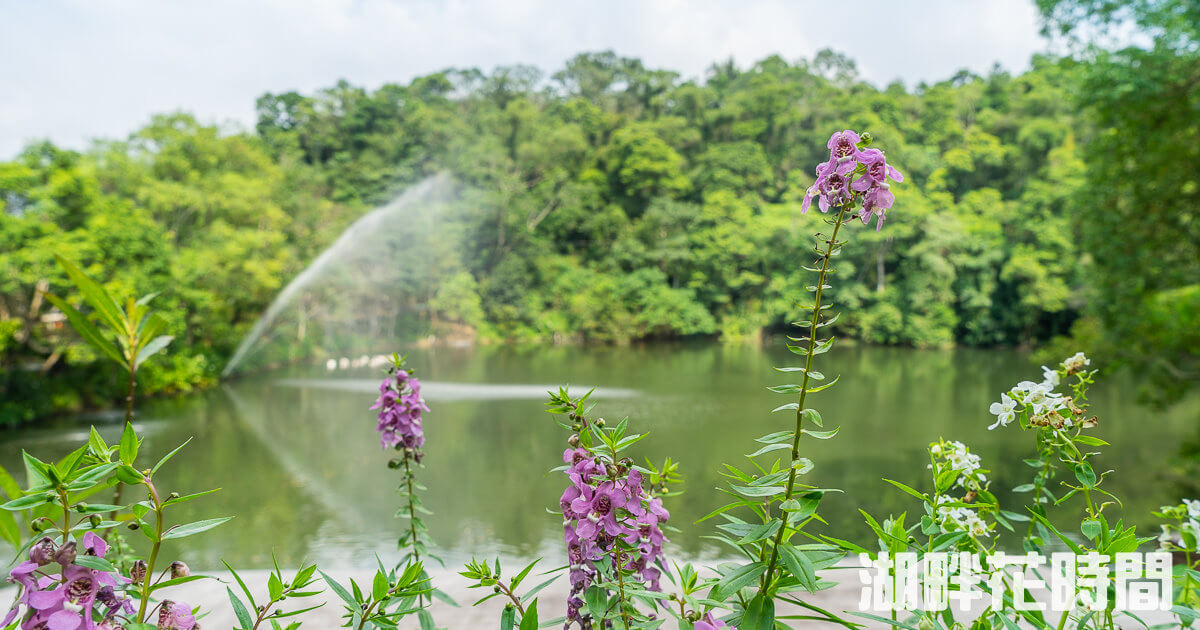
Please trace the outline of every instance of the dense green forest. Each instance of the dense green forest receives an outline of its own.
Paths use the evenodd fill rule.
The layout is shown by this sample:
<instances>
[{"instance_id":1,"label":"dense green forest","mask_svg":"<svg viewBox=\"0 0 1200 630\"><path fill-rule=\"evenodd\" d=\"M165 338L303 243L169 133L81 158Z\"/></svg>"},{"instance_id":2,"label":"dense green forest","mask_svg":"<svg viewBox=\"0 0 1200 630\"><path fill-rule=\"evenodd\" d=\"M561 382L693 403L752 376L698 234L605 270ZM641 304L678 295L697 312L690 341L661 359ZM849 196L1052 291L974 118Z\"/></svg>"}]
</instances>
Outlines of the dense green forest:
<instances>
[{"instance_id":1,"label":"dense green forest","mask_svg":"<svg viewBox=\"0 0 1200 630\"><path fill-rule=\"evenodd\" d=\"M700 82L608 52L578 55L550 76L525 66L447 71L369 90L343 82L314 94L266 94L257 101L258 123L251 133L202 125L185 112L159 116L123 141L102 142L81 153L37 142L0 169L0 424L28 420L50 412L104 404L118 389L39 296L41 290L69 291L52 255L57 252L84 266L118 294L159 293L155 301L177 338L168 357L140 385L148 393L186 390L212 382L235 346L274 295L356 218L432 173L446 172L483 194L468 218L466 244L434 303L438 317L485 340L622 342L703 335L739 342L782 330L797 314L811 234L822 226L819 213L800 214L800 202L831 131L849 127L872 132L907 178L884 233L865 227L838 262L839 334L875 343L928 347L1042 344L1065 334L1112 361L1157 355L1148 367L1180 389L1196 379L1200 290L1197 258L1198 70L1194 30L1157 28L1163 42L1154 48L1035 58L1025 74L962 72L935 84L875 86L859 79L853 61L829 50L795 63L773 56L748 67L718 62ZM1049 27L1077 19L1069 10L1109 19L1086 3L1047 3Z\"/></svg>"}]
</instances>

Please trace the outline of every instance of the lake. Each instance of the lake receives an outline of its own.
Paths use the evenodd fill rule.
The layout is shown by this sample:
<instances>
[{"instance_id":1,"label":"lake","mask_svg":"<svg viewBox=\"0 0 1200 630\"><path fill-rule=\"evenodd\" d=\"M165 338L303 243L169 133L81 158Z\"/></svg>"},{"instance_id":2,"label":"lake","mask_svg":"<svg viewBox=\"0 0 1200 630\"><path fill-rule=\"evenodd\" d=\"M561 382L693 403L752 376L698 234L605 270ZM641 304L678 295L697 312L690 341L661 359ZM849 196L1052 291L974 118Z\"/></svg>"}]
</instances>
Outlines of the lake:
<instances>
[{"instance_id":1,"label":"lake","mask_svg":"<svg viewBox=\"0 0 1200 630\"><path fill-rule=\"evenodd\" d=\"M769 411L794 399L765 390L788 379L770 367L795 363L785 349L698 343L613 347L497 347L420 349L409 353L432 411L425 418L424 501L435 514L427 519L435 545L452 564L472 554L561 558L561 519L553 513L566 479L548 470L560 464L567 435L544 410L545 390L566 382L576 394L597 386L595 413L613 422L627 416L636 431L651 433L636 452L659 462L668 454L681 463L686 493L667 502L675 527L668 553L697 558L725 555L716 542L704 538L714 523L690 524L722 503L719 469L723 461L741 465L760 434L792 428L792 416ZM136 424L145 437L143 459L157 458L191 437L192 441L159 476L159 487L185 494L219 486L221 492L178 507L177 523L230 514L237 518L220 529L191 539L183 558L198 569L219 566L221 558L247 569L270 566L272 549L282 565L296 565L306 558L333 568L370 566L376 556L396 558L395 539L405 522L395 518L399 472L387 469L389 454L380 448L371 411L381 374L371 369L330 372L315 368L298 368L246 377L196 395L147 401L138 408ZM940 437L967 442L993 473L993 488L1006 508L1019 510L1020 502L1008 489L1027 481L1033 471L1020 460L1031 455L1032 435L1013 427L989 432L988 404L1019 379L1040 380L1040 370L1019 352L965 349L934 351L842 345L820 365L825 375L841 374L840 384L811 398L830 428L841 425L841 433L831 441L802 440L801 452L817 464L807 481L846 492L827 496L820 512L832 523L831 535L865 541L869 531L856 511L861 508L878 516L921 509L912 499L880 480L885 477L927 489L925 447ZM1163 410L1137 404L1133 376L1101 376L1090 397L1102 424L1093 433L1113 443L1097 466L1119 472L1106 486L1123 500L1144 534L1156 534L1149 511L1180 497L1160 476L1180 441L1200 434L1200 397L1194 396ZM44 457L59 457L86 438L88 423L95 423L112 444L119 438L121 414L115 412L65 420L0 435L0 464L19 471L21 448Z\"/></svg>"}]
</instances>

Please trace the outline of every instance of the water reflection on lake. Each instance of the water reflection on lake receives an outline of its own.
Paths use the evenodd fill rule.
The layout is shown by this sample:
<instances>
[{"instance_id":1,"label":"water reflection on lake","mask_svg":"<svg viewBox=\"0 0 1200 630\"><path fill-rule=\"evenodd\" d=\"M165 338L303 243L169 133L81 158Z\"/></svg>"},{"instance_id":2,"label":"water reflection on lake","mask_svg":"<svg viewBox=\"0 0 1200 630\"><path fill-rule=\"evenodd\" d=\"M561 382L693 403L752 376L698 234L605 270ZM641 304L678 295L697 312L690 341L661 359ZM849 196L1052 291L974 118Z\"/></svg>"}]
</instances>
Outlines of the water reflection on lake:
<instances>
[{"instance_id":1,"label":"water reflection on lake","mask_svg":"<svg viewBox=\"0 0 1200 630\"><path fill-rule=\"evenodd\" d=\"M756 449L755 436L789 428L792 418L768 411L789 400L764 388L787 380L770 366L790 361L786 351L711 344L663 344L628 348L537 347L418 350L410 354L432 411L426 418L425 503L434 513L427 521L437 545L453 560L469 554L560 555L561 520L545 510L556 505L564 479L546 471L559 463L566 436L544 409L545 389L567 382L577 393L596 385L597 413L611 420L629 416L634 427L652 433L636 452L657 461L668 455L681 462L688 492L671 501L674 549L692 557L724 553L703 537L713 524L689 525L720 504L718 468ZM372 369L336 373L301 369L238 380L199 395L146 402L137 414L146 458L159 456L190 437L193 441L165 470L161 484L182 494L219 486L222 492L178 507L182 522L220 515L238 516L222 530L192 538L184 559L199 567L213 567L222 558L244 567L267 567L273 548L281 563L295 565L304 557L332 567L372 564L375 553L391 558L402 521L395 519L399 474L386 468L388 454L379 447L370 410L378 381ZM862 540L868 536L857 509L879 514L919 509L908 497L879 480L884 476L925 488L925 445L939 437L964 441L983 456L1005 508L1020 505L1006 489L1027 481L1031 437L1014 428L989 433L987 407L1003 388L1041 373L1023 354L1000 351L960 350L941 352L869 347L841 347L822 371L841 375L840 385L813 398L828 426L843 426L834 440L801 442L804 454L817 462L810 483L846 490L827 498L821 511L836 527L834 535ZM1200 401L1195 396L1163 411L1137 405L1129 376L1103 378L1093 390L1094 409L1103 419L1095 434L1113 443L1100 465L1118 470L1111 487L1140 525L1150 525L1149 510L1179 498L1157 477L1178 442L1200 433ZM86 437L87 420L102 421L106 439L117 440L120 418L109 415L7 433L0 437L0 464L19 471L20 449L59 457Z\"/></svg>"}]
</instances>

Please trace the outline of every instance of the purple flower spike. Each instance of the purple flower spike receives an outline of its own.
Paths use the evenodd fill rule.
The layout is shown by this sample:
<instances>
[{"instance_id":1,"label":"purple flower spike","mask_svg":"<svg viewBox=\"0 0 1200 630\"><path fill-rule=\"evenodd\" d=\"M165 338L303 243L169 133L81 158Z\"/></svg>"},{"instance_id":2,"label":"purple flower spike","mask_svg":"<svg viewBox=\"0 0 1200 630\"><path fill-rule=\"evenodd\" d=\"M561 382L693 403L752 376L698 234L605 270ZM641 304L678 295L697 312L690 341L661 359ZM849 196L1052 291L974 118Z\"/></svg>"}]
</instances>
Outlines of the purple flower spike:
<instances>
[{"instance_id":1,"label":"purple flower spike","mask_svg":"<svg viewBox=\"0 0 1200 630\"><path fill-rule=\"evenodd\" d=\"M370 409L379 411L377 428L384 448L421 449L425 440L423 432L421 413L430 411L420 394L420 381L403 367L395 367L380 385L380 396Z\"/></svg>"},{"instance_id":2,"label":"purple flower spike","mask_svg":"<svg viewBox=\"0 0 1200 630\"><path fill-rule=\"evenodd\" d=\"M613 557L619 542L624 542L622 556L623 569L635 572L649 590L659 591L664 560L662 546L667 541L659 525L670 517L659 498L653 497L645 490L643 474L638 471L607 465L583 448L572 448L564 451L563 460L569 465L566 472L570 483L559 498L564 520L564 539L567 549L571 589L567 604L567 627L576 624L583 626L586 609L582 595L599 577L598 562L605 557Z\"/></svg>"},{"instance_id":3,"label":"purple flower spike","mask_svg":"<svg viewBox=\"0 0 1200 630\"><path fill-rule=\"evenodd\" d=\"M818 206L822 212L828 212L832 208L861 204L859 217L866 225L874 215L877 219L877 230L881 228L887 210L895 202L889 181L902 182L905 178L896 168L887 163L883 150L872 148L861 149L857 146L863 138L851 129L833 133L827 145L830 151L829 160L818 165L816 171L817 179L807 190L802 202L801 213L807 212L815 196L818 201Z\"/></svg>"}]
</instances>

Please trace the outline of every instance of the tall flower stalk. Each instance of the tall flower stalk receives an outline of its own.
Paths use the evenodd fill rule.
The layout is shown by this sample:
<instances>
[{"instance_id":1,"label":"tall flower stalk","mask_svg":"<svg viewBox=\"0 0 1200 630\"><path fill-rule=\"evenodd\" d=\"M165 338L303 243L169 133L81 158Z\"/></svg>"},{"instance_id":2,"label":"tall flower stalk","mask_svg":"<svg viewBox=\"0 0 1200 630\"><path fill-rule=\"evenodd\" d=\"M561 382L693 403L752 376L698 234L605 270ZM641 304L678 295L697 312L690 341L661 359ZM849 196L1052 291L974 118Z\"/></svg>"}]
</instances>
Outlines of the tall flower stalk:
<instances>
[{"instance_id":1,"label":"tall flower stalk","mask_svg":"<svg viewBox=\"0 0 1200 630\"><path fill-rule=\"evenodd\" d=\"M813 295L810 303L801 305L808 318L795 323L804 333L789 339L788 350L804 359L801 366L776 368L781 372L801 374L800 382L770 387L774 392L796 396L793 401L774 410L794 412L794 428L756 438L763 446L748 456L754 468L746 470L727 465L722 474L730 480L725 491L736 499L703 519L722 517L717 537L743 552L749 562L718 567L719 576L707 599L724 603L734 611L728 618L743 628L770 628L775 622L775 600L788 602L816 613L819 618L851 628L854 624L792 594L801 589L813 592L819 590L816 571L833 565L843 556L841 550L802 529L817 516L819 501L828 490L799 482L799 477L813 470L813 461L801 456L801 435L830 440L838 430L824 430L821 414L810 406L809 396L835 385L837 377L825 382L825 375L814 369L816 357L832 349L834 337L821 334L838 320L825 294L835 270L833 262L846 242L841 235L853 216L865 225L875 218L878 231L895 199L888 181L903 181L902 175L886 161L883 151L870 147L872 138L847 129L833 134L828 143L829 159L816 167L817 178L804 197L801 210L806 213L814 200L827 219L830 231L817 234L813 250L816 260L804 269L816 275L816 283L805 288ZM787 449L787 460L763 464L754 458ZM791 544L797 534L809 538L809 544ZM747 511L753 516L749 521L737 514Z\"/></svg>"},{"instance_id":2,"label":"tall flower stalk","mask_svg":"<svg viewBox=\"0 0 1200 630\"><path fill-rule=\"evenodd\" d=\"M427 529L418 513L429 513L422 505L418 492L425 489L416 479L415 471L421 464L425 440L421 414L430 410L421 396L421 384L414 371L405 366L405 357L394 354L386 376L379 388L380 394L371 409L378 410L377 430L383 447L393 449L400 454L388 462L389 468L402 469L403 479L399 490L403 498L403 503L396 516L408 520L408 528L399 536L398 545L405 553L399 565L422 566L422 555L429 556L424 540ZM418 604L431 602L432 589L418 595ZM423 580L428 580L428 575L422 568L418 576ZM419 612L424 618L430 615L426 609Z\"/></svg>"},{"instance_id":3,"label":"tall flower stalk","mask_svg":"<svg viewBox=\"0 0 1200 630\"><path fill-rule=\"evenodd\" d=\"M668 484L675 481L675 466L668 459L660 469L636 466L623 452L645 436L629 433L626 419L609 428L603 418L588 418L590 393L573 400L565 388L553 393L547 405L550 413L565 414L571 422L562 426L572 430L563 458L569 483L560 498L571 588L567 603L566 628L576 626L582 629L616 627L631 629L652 621L654 613L644 609L657 610L661 576L665 569L663 526L670 517L662 502Z\"/></svg>"}]
</instances>

